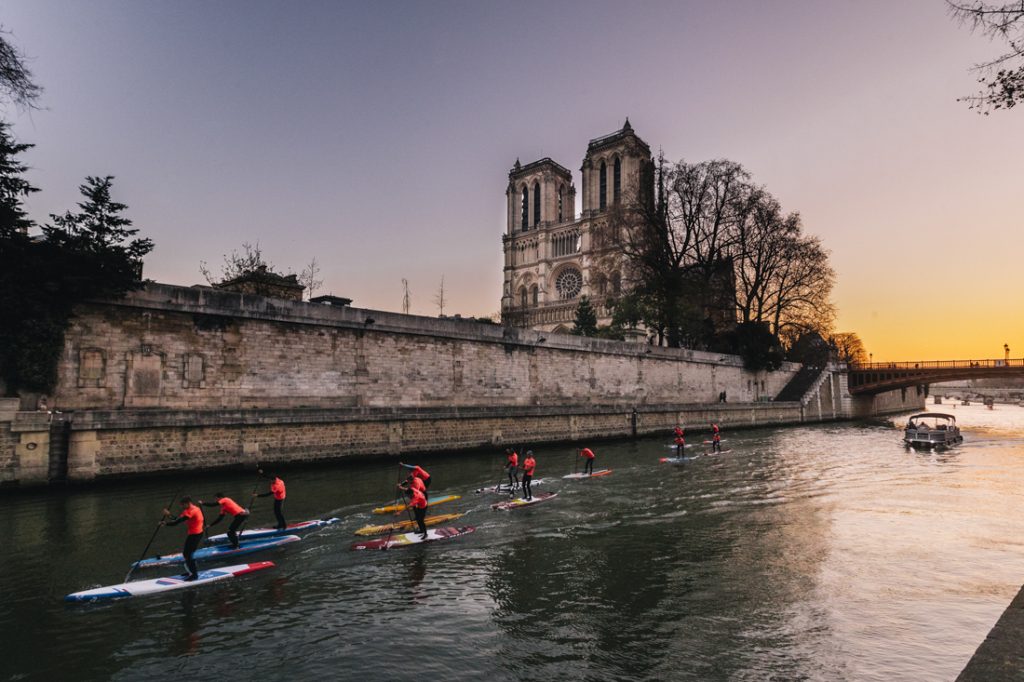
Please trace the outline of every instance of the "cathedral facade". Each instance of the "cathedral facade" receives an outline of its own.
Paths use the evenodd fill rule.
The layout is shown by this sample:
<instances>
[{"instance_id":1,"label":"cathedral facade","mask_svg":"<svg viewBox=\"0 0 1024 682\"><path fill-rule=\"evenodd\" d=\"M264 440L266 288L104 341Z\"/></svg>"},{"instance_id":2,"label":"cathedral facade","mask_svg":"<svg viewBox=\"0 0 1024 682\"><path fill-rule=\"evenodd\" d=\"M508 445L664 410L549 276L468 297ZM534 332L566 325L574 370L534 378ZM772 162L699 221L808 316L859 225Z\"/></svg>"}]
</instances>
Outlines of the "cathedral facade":
<instances>
[{"instance_id":1,"label":"cathedral facade","mask_svg":"<svg viewBox=\"0 0 1024 682\"><path fill-rule=\"evenodd\" d=\"M507 232L503 237L504 259L504 281L501 307L503 322L515 326L553 332L567 332L572 329L580 297L587 296L597 312L599 325L608 325L612 320L606 301L620 293L623 273L606 271L596 265L601 252L595 236L616 206L628 205L653 189L653 162L649 145L636 135L627 119L623 127L614 133L590 140L581 168L581 214L575 215L576 190L570 170L548 157L523 165L518 161L509 172L507 190Z\"/></svg>"}]
</instances>

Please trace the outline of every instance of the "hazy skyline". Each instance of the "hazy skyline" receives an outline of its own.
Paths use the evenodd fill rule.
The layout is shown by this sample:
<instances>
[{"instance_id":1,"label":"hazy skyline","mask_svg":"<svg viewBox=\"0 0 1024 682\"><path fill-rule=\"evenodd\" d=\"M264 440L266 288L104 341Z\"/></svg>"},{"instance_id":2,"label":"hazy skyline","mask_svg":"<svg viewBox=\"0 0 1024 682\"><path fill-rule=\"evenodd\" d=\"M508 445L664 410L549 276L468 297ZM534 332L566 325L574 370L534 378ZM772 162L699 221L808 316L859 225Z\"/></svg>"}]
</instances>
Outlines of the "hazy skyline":
<instances>
[{"instance_id":1,"label":"hazy skyline","mask_svg":"<svg viewBox=\"0 0 1024 682\"><path fill-rule=\"evenodd\" d=\"M216 267L226 251L257 240L276 266L297 271L316 255L327 291L353 298L357 306L400 310L403 277L410 280L413 313L434 314L433 294L443 273L449 312L486 316L499 310L507 173L513 162L550 156L577 173L589 139L618 129L627 115L639 135L673 160L737 160L824 240L838 274L839 331L858 331L876 360L1001 357L1003 342L1024 357L1024 323L1011 296L1020 279L1015 252L1024 223L1020 165L1024 155L1021 111L979 116L954 99L976 90L969 66L994 54L999 48L951 21L941 0L909 2L647 3L271 3L1 2L0 20L26 54L43 92L41 112L7 112L19 140L38 145L26 157L39 192L27 203L36 221L71 207L84 175L114 174L116 197L156 248L146 261L146 277L175 284L198 284L200 259Z\"/></svg>"}]
</instances>

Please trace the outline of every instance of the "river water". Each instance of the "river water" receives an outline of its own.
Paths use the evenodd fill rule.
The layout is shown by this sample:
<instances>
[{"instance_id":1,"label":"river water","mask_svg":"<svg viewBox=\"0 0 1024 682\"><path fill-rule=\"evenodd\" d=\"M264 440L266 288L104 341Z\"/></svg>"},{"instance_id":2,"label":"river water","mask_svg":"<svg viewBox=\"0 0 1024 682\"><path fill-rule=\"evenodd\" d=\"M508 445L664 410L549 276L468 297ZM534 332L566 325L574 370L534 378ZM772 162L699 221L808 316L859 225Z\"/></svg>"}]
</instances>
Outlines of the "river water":
<instances>
[{"instance_id":1,"label":"river water","mask_svg":"<svg viewBox=\"0 0 1024 682\"><path fill-rule=\"evenodd\" d=\"M727 455L697 458L683 467L658 463L669 437L594 445L599 465L614 468L612 476L582 481L555 480L535 491L558 491L558 499L512 513L489 510L496 497L471 492L500 478L500 454L422 458L434 477L432 493L462 493L445 511L461 511L477 532L448 541L384 552L350 552L354 529L381 520L369 508L391 500L397 470L393 460L287 471L289 521L337 514L344 521L285 548L250 558L276 561L274 569L193 590L102 605L64 604L64 593L120 581L149 538L160 509L182 487L201 497L222 489L244 500L254 483L251 473L126 482L87 489L1 497L0 679L77 680L205 679L470 680L950 680L958 674L1024 580L1024 525L1020 492L1024 486L1024 407L956 407L967 443L945 455L905 452L898 428L860 423L725 432ZM536 446L539 478L572 472L573 448ZM162 529L151 553L177 551L184 529ZM254 510L255 526L272 521L269 504L260 499Z\"/></svg>"}]
</instances>

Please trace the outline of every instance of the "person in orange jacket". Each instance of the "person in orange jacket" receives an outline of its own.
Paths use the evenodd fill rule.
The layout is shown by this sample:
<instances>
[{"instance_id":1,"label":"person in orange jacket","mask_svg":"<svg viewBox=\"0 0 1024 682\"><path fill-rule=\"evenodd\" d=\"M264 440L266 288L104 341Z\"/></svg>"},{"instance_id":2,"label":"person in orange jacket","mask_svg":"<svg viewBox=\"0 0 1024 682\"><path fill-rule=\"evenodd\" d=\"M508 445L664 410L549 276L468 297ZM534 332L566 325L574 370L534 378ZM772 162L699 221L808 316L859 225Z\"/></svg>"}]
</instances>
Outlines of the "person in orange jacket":
<instances>
[{"instance_id":1,"label":"person in orange jacket","mask_svg":"<svg viewBox=\"0 0 1024 682\"><path fill-rule=\"evenodd\" d=\"M421 536L423 540L427 540L427 530L425 520L427 505L426 497L416 488L409 486L404 487L400 484L399 487L409 498L408 504L412 511Z\"/></svg>"},{"instance_id":2,"label":"person in orange jacket","mask_svg":"<svg viewBox=\"0 0 1024 682\"><path fill-rule=\"evenodd\" d=\"M505 467L509 478L509 494L512 495L514 491L520 484L518 473L519 458L517 452L510 448L506 450L507 459Z\"/></svg>"},{"instance_id":3,"label":"person in orange jacket","mask_svg":"<svg viewBox=\"0 0 1024 682\"><path fill-rule=\"evenodd\" d=\"M580 456L586 459L583 474L592 475L595 455L589 448L583 448L580 452Z\"/></svg>"},{"instance_id":4,"label":"person in orange jacket","mask_svg":"<svg viewBox=\"0 0 1024 682\"><path fill-rule=\"evenodd\" d=\"M276 530L285 530L287 526L283 511L283 503L286 498L286 487L282 479L275 474L265 475L262 469L257 472L261 475L272 479L270 487L268 492L257 494L253 496L253 500L258 497L274 496L274 511L277 522Z\"/></svg>"},{"instance_id":5,"label":"person in orange jacket","mask_svg":"<svg viewBox=\"0 0 1024 682\"><path fill-rule=\"evenodd\" d=\"M163 510L164 519L160 523L164 525L175 526L185 521L187 534L182 553L188 574L186 581L194 581L198 579L198 570L193 555L198 548L204 536L204 517L200 508L194 504L189 496L184 496L180 500L181 511L178 516L168 519L171 515L168 509Z\"/></svg>"},{"instance_id":6,"label":"person in orange jacket","mask_svg":"<svg viewBox=\"0 0 1024 682\"><path fill-rule=\"evenodd\" d=\"M197 501L198 506L215 507L220 507L220 514L207 528L211 528L216 525L228 515L234 517L227 531L227 535L232 548L239 549L239 536L238 532L241 527L249 518L249 511L221 492L215 493L216 502L209 502Z\"/></svg>"},{"instance_id":7,"label":"person in orange jacket","mask_svg":"<svg viewBox=\"0 0 1024 682\"><path fill-rule=\"evenodd\" d=\"M522 480L522 486L523 496L527 501L532 500L532 492L531 483L534 475L536 464L532 450L528 450L522 466L523 473Z\"/></svg>"}]
</instances>

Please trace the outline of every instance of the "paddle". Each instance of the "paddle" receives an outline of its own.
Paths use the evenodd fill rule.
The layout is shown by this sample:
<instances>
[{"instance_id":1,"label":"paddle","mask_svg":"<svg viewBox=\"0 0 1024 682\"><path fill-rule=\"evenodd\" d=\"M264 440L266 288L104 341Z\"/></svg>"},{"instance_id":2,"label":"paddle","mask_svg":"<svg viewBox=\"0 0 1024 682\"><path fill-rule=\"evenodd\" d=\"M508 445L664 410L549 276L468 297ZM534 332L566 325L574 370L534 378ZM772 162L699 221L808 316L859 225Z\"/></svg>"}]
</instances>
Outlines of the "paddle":
<instances>
[{"instance_id":1,"label":"paddle","mask_svg":"<svg viewBox=\"0 0 1024 682\"><path fill-rule=\"evenodd\" d=\"M237 536L240 543L245 525L251 517L255 502L258 498L257 493L262 476L258 461L256 465L257 471L257 481L254 485L250 500L250 504L248 508L249 515L240 525L237 532Z\"/></svg>"},{"instance_id":2,"label":"paddle","mask_svg":"<svg viewBox=\"0 0 1024 682\"><path fill-rule=\"evenodd\" d=\"M127 583L129 580L139 561L143 560L146 556L161 527L163 527L166 516L162 516L161 520L157 525L149 541L142 552L137 562L132 564L123 582ZM180 499L183 489L173 496L170 502L166 505L165 509L170 509L173 505L176 499Z\"/></svg>"},{"instance_id":3,"label":"paddle","mask_svg":"<svg viewBox=\"0 0 1024 682\"><path fill-rule=\"evenodd\" d=\"M403 468L400 461L398 467L398 474L395 486L396 494L394 504L397 505L402 495L398 486L400 484L403 471ZM389 525L389 530L387 538L381 549L385 551L388 547L395 528L395 522L391 522Z\"/></svg>"},{"instance_id":4,"label":"paddle","mask_svg":"<svg viewBox=\"0 0 1024 682\"><path fill-rule=\"evenodd\" d=\"M578 449L574 457L574 469L573 474L575 475L577 472L578 467L578 463L581 451L582 450Z\"/></svg>"}]
</instances>

